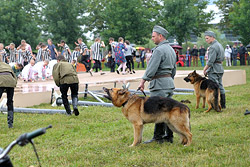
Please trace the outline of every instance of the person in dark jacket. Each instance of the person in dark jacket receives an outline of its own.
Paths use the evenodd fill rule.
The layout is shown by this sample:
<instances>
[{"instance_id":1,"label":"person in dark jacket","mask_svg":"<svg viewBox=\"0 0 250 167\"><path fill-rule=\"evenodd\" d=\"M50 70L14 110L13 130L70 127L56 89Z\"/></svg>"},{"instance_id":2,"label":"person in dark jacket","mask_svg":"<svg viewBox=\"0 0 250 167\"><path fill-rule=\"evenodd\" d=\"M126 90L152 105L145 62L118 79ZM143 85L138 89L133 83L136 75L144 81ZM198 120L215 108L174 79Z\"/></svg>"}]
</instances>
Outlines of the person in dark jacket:
<instances>
[{"instance_id":1,"label":"person in dark jacket","mask_svg":"<svg viewBox=\"0 0 250 167\"><path fill-rule=\"evenodd\" d=\"M246 49L241 42L239 49L238 50L240 57L240 65L246 65L245 62L245 57Z\"/></svg>"},{"instance_id":2,"label":"person in dark jacket","mask_svg":"<svg viewBox=\"0 0 250 167\"><path fill-rule=\"evenodd\" d=\"M237 62L238 48L237 50L236 45L233 45L232 50L232 56L233 62L233 66L237 66Z\"/></svg>"},{"instance_id":3,"label":"person in dark jacket","mask_svg":"<svg viewBox=\"0 0 250 167\"><path fill-rule=\"evenodd\" d=\"M16 75L14 73L10 65L7 64L3 62L0 62L0 99L2 96L3 92L5 92L6 90L7 96L7 106L8 114L7 118L8 126L9 128L13 128L14 110L13 104L14 88L16 87L17 81Z\"/></svg>"},{"instance_id":4,"label":"person in dark jacket","mask_svg":"<svg viewBox=\"0 0 250 167\"><path fill-rule=\"evenodd\" d=\"M63 104L68 115L71 115L71 111L67 96L68 89L70 88L71 90L71 94L73 109L74 109L73 112L77 117L79 114L79 112L77 107L78 103L78 98L79 80L76 71L76 70L73 65L69 63L66 61L64 56L58 56L57 59L58 63L54 65L53 69L53 73L52 73L55 84L59 87L60 87L60 91L62 95L62 98Z\"/></svg>"},{"instance_id":5,"label":"person in dark jacket","mask_svg":"<svg viewBox=\"0 0 250 167\"><path fill-rule=\"evenodd\" d=\"M198 52L197 45L194 45L192 51L191 50L191 54L193 61L193 67L197 66L196 67L199 65L198 64Z\"/></svg>"},{"instance_id":6,"label":"person in dark jacket","mask_svg":"<svg viewBox=\"0 0 250 167\"><path fill-rule=\"evenodd\" d=\"M201 63L202 67L204 67L204 61L206 50L203 45L201 45L199 51L199 56Z\"/></svg>"}]
</instances>

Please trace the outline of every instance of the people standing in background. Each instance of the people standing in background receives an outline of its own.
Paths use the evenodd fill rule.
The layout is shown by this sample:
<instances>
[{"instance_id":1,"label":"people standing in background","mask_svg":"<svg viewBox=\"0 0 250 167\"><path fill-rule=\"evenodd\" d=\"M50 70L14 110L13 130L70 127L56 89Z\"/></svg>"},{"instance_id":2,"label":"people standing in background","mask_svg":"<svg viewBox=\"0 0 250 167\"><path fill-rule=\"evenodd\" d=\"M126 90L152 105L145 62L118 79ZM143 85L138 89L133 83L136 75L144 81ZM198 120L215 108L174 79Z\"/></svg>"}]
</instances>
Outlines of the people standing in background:
<instances>
[{"instance_id":1,"label":"people standing in background","mask_svg":"<svg viewBox=\"0 0 250 167\"><path fill-rule=\"evenodd\" d=\"M119 71L122 67L122 74L125 75L126 73L126 62L125 55L123 50L127 51L126 43L124 43L124 39L121 37L119 37L117 46L115 48L115 60L118 65L119 63L119 66L116 71L118 75L119 74L121 73Z\"/></svg>"},{"instance_id":2,"label":"people standing in background","mask_svg":"<svg viewBox=\"0 0 250 167\"><path fill-rule=\"evenodd\" d=\"M27 66L25 65L29 64L30 59L31 61L32 56L31 52L28 50L27 50L25 45L21 45L19 50L18 51L18 63L22 64L23 66Z\"/></svg>"},{"instance_id":3,"label":"people standing in background","mask_svg":"<svg viewBox=\"0 0 250 167\"><path fill-rule=\"evenodd\" d=\"M204 64L204 62L205 54L206 50L203 45L201 45L199 51L199 56L201 63L202 67L206 66Z\"/></svg>"},{"instance_id":4,"label":"people standing in background","mask_svg":"<svg viewBox=\"0 0 250 167\"><path fill-rule=\"evenodd\" d=\"M142 68L146 67L144 66L145 56L145 50L143 49L141 49L140 58L142 66Z\"/></svg>"},{"instance_id":5,"label":"people standing in background","mask_svg":"<svg viewBox=\"0 0 250 167\"><path fill-rule=\"evenodd\" d=\"M62 47L63 48L62 53L65 58L65 60L69 62L70 54L71 56L71 51L69 47L64 40L61 40L60 44L56 44L59 46L57 47Z\"/></svg>"},{"instance_id":6,"label":"people standing in background","mask_svg":"<svg viewBox=\"0 0 250 167\"><path fill-rule=\"evenodd\" d=\"M110 49L111 53L110 62L110 67L111 71L109 72L115 72L115 64L116 66L115 59L115 53L114 49L118 43L114 41L114 38L110 37L109 40L109 42L111 50Z\"/></svg>"},{"instance_id":7,"label":"people standing in background","mask_svg":"<svg viewBox=\"0 0 250 167\"><path fill-rule=\"evenodd\" d=\"M147 50L145 55L146 57L146 59L147 67L151 58L152 54L150 50Z\"/></svg>"},{"instance_id":8,"label":"people standing in background","mask_svg":"<svg viewBox=\"0 0 250 167\"><path fill-rule=\"evenodd\" d=\"M31 44L26 43L26 41L25 40L21 40L21 46L20 44L17 48L17 50L21 49L22 46L24 46L26 50L28 50L31 54L31 55L35 60L35 57L33 55L32 49L30 45Z\"/></svg>"},{"instance_id":9,"label":"people standing in background","mask_svg":"<svg viewBox=\"0 0 250 167\"><path fill-rule=\"evenodd\" d=\"M131 46L129 41L127 40L124 42L127 44L126 48L127 46L127 50L125 52L125 56L127 63L127 67L129 70L130 74L132 74L132 72L135 73L134 68L134 63L133 59L132 54L133 53L135 49Z\"/></svg>"},{"instance_id":10,"label":"people standing in background","mask_svg":"<svg viewBox=\"0 0 250 167\"><path fill-rule=\"evenodd\" d=\"M10 45L5 47L5 49L8 49L9 51L9 63L16 63L18 58L18 53L16 47L15 49L15 44L14 43L10 43Z\"/></svg>"},{"instance_id":11,"label":"people standing in background","mask_svg":"<svg viewBox=\"0 0 250 167\"><path fill-rule=\"evenodd\" d=\"M246 65L245 62L245 56L246 50L245 45L244 47L242 43L241 43L239 48L238 51L238 52L240 56L240 65Z\"/></svg>"},{"instance_id":12,"label":"people standing in background","mask_svg":"<svg viewBox=\"0 0 250 167\"><path fill-rule=\"evenodd\" d=\"M94 43L91 46L91 59L95 60L94 61L94 64L90 71L91 71L92 74L94 68L96 71L94 72L98 72L98 69L100 69L100 75L104 75L106 73L102 72L101 59L102 61L103 57L100 50L101 46L103 49L105 46L104 42L103 41L102 42L100 38L96 38Z\"/></svg>"},{"instance_id":13,"label":"people standing in background","mask_svg":"<svg viewBox=\"0 0 250 167\"><path fill-rule=\"evenodd\" d=\"M140 49L137 49L135 54L136 56L137 68L141 67L140 66L141 59L140 58Z\"/></svg>"},{"instance_id":14,"label":"people standing in background","mask_svg":"<svg viewBox=\"0 0 250 167\"><path fill-rule=\"evenodd\" d=\"M233 62L233 66L237 66L237 60L238 50L236 46L237 45L233 45L232 50L232 56Z\"/></svg>"},{"instance_id":15,"label":"people standing in background","mask_svg":"<svg viewBox=\"0 0 250 167\"><path fill-rule=\"evenodd\" d=\"M6 92L7 94L7 108L8 112L7 119L8 126L9 128L13 128L14 112L13 100L14 92L14 88L15 88L17 83L17 79L16 76L12 70L11 66L5 63L0 61L0 100L1 98L3 93Z\"/></svg>"},{"instance_id":16,"label":"people standing in background","mask_svg":"<svg viewBox=\"0 0 250 167\"><path fill-rule=\"evenodd\" d=\"M193 67L197 67L198 65L198 52L197 45L194 45L192 51L191 50L191 54L193 61Z\"/></svg>"},{"instance_id":17,"label":"people standing in background","mask_svg":"<svg viewBox=\"0 0 250 167\"><path fill-rule=\"evenodd\" d=\"M226 45L225 51L226 65L227 66L231 66L231 55L232 51L229 45Z\"/></svg>"},{"instance_id":18,"label":"people standing in background","mask_svg":"<svg viewBox=\"0 0 250 167\"><path fill-rule=\"evenodd\" d=\"M47 41L48 42L48 46L47 44L49 50L50 50L51 61L52 60L56 60L56 59L58 55L57 49L56 48L52 41L53 40L49 38Z\"/></svg>"},{"instance_id":19,"label":"people standing in background","mask_svg":"<svg viewBox=\"0 0 250 167\"><path fill-rule=\"evenodd\" d=\"M73 65L76 66L76 64L77 60L80 55L80 52L81 50L79 46L75 47L75 48L70 57L70 58L69 62Z\"/></svg>"},{"instance_id":20,"label":"people standing in background","mask_svg":"<svg viewBox=\"0 0 250 167\"><path fill-rule=\"evenodd\" d=\"M0 61L2 62L9 63L9 60L7 56L6 50L4 48L4 44L2 43L0 43Z\"/></svg>"},{"instance_id":21,"label":"people standing in background","mask_svg":"<svg viewBox=\"0 0 250 167\"><path fill-rule=\"evenodd\" d=\"M191 56L190 53L191 55L191 51L190 47L187 47L186 56L186 66L189 67L191 66Z\"/></svg>"}]
</instances>

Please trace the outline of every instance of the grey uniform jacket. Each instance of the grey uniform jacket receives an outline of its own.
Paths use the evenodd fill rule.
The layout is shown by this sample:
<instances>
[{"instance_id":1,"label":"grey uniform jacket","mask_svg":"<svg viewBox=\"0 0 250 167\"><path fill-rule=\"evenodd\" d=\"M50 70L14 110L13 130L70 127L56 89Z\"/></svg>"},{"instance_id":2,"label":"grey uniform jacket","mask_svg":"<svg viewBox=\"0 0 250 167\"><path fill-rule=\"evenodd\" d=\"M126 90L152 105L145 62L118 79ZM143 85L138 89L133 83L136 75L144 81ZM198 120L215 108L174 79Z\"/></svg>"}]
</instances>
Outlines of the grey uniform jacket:
<instances>
[{"instance_id":1,"label":"grey uniform jacket","mask_svg":"<svg viewBox=\"0 0 250 167\"><path fill-rule=\"evenodd\" d=\"M176 73L176 55L172 47L168 44L167 40L160 42L154 49L153 53L146 70L142 79L147 80L145 81L150 81L149 88L150 91L173 89L175 88L173 79ZM171 74L172 77L165 77L151 80L155 76L167 75L165 74Z\"/></svg>"},{"instance_id":2,"label":"grey uniform jacket","mask_svg":"<svg viewBox=\"0 0 250 167\"><path fill-rule=\"evenodd\" d=\"M224 73L224 69L223 68L222 63L224 59L224 49L220 43L216 40L215 41L214 40L209 48L208 55L208 62L207 64L210 68L206 71L209 73Z\"/></svg>"}]
</instances>

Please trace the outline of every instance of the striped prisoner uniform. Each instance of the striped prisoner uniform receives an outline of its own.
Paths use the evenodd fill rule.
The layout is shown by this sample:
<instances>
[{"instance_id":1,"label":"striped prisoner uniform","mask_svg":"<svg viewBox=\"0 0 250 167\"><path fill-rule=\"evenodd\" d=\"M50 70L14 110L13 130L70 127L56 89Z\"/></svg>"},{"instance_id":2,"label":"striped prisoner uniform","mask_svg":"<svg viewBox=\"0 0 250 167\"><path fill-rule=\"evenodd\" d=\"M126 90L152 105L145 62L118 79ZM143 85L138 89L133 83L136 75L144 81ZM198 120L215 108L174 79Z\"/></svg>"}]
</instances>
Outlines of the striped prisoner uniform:
<instances>
[{"instance_id":1,"label":"striped prisoner uniform","mask_svg":"<svg viewBox=\"0 0 250 167\"><path fill-rule=\"evenodd\" d=\"M9 52L9 58L10 56L9 60L10 58L10 63L15 63L17 60L17 56L16 56L18 53L16 48L12 49L8 48Z\"/></svg>"},{"instance_id":2,"label":"striped prisoner uniform","mask_svg":"<svg viewBox=\"0 0 250 167\"><path fill-rule=\"evenodd\" d=\"M47 48L44 50L42 50L42 56L43 62L45 60L49 60L50 62L51 58L51 57L49 53L49 49Z\"/></svg>"},{"instance_id":3,"label":"striped prisoner uniform","mask_svg":"<svg viewBox=\"0 0 250 167\"><path fill-rule=\"evenodd\" d=\"M92 43L91 50L93 54L92 55L92 59L101 61L102 59L102 53L101 55L100 50L101 44L99 42L95 42L93 45Z\"/></svg>"},{"instance_id":4,"label":"striped prisoner uniform","mask_svg":"<svg viewBox=\"0 0 250 167\"><path fill-rule=\"evenodd\" d=\"M26 50L24 51L20 49L18 52L18 63L20 63L24 65L24 62L29 62L31 59L32 58L31 53L29 50Z\"/></svg>"},{"instance_id":5,"label":"striped prisoner uniform","mask_svg":"<svg viewBox=\"0 0 250 167\"><path fill-rule=\"evenodd\" d=\"M66 43L63 47L63 54L65 58L66 61L69 61L70 56L68 52L69 47Z\"/></svg>"},{"instance_id":6,"label":"striped prisoner uniform","mask_svg":"<svg viewBox=\"0 0 250 167\"><path fill-rule=\"evenodd\" d=\"M70 57L69 62L72 62L74 59L77 63L77 59L79 55L80 57L80 53L81 52L77 51L74 50Z\"/></svg>"},{"instance_id":7,"label":"striped prisoner uniform","mask_svg":"<svg viewBox=\"0 0 250 167\"><path fill-rule=\"evenodd\" d=\"M0 50L0 59L2 59L2 62L6 62L7 64L7 54L5 49L1 49L3 50Z\"/></svg>"},{"instance_id":8,"label":"striped prisoner uniform","mask_svg":"<svg viewBox=\"0 0 250 167\"><path fill-rule=\"evenodd\" d=\"M39 48L36 58L36 62L38 62L42 61L42 48Z\"/></svg>"}]
</instances>

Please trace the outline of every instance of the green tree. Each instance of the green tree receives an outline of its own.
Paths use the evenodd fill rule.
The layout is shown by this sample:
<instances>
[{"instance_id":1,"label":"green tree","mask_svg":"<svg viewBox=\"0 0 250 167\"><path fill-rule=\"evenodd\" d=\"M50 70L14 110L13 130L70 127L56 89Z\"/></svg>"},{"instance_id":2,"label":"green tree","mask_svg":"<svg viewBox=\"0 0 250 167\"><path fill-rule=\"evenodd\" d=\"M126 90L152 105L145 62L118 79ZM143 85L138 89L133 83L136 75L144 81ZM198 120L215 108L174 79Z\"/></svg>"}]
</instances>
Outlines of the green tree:
<instances>
[{"instance_id":1,"label":"green tree","mask_svg":"<svg viewBox=\"0 0 250 167\"><path fill-rule=\"evenodd\" d=\"M6 0L2 0L1 2L0 9L0 28L1 30L0 41L7 45L12 42L14 42L17 46L19 45L21 40L24 39L30 44L34 47L37 45L41 30L40 29L37 22L37 11L36 7L37 3L35 1L31 0L14 0L10 1Z\"/></svg>"},{"instance_id":2,"label":"green tree","mask_svg":"<svg viewBox=\"0 0 250 167\"><path fill-rule=\"evenodd\" d=\"M85 19L84 12L86 7L85 2L86 1L76 0L58 0L48 1L44 0L43 3L43 7L42 11L44 17L43 18L43 29L45 33L48 37L53 38L56 42L60 42L60 40L65 40L71 47L74 46L74 42L80 37L85 38L83 34L83 28L80 26L84 25L84 17Z\"/></svg>"},{"instance_id":3,"label":"green tree","mask_svg":"<svg viewBox=\"0 0 250 167\"><path fill-rule=\"evenodd\" d=\"M229 17L229 13L233 11L233 4L234 2L237 3L240 1L238 0L219 0L215 1L215 3L221 11L222 15L222 19L221 19L219 24L223 30L230 30L231 25L230 22Z\"/></svg>"},{"instance_id":4,"label":"green tree","mask_svg":"<svg viewBox=\"0 0 250 167\"><path fill-rule=\"evenodd\" d=\"M248 0L240 0L239 3L234 2L233 4L233 8L232 12L229 13L229 18L231 22L232 27L234 34L240 35L241 36L240 39L243 43L245 45L249 44L250 40L250 29L249 25L250 11L250 1Z\"/></svg>"},{"instance_id":5,"label":"green tree","mask_svg":"<svg viewBox=\"0 0 250 167\"><path fill-rule=\"evenodd\" d=\"M148 1L150 0L126 0L128 1L120 0L111 0L107 1L90 1L90 6L89 10L90 10L89 20L90 24L88 25L89 29L94 29L95 36L101 36L107 40L111 36L117 39L121 36L129 40L134 43L139 44L143 44L146 42L145 37L150 37L153 25L154 20L158 14L158 10L160 6L156 0Z\"/></svg>"},{"instance_id":6,"label":"green tree","mask_svg":"<svg viewBox=\"0 0 250 167\"><path fill-rule=\"evenodd\" d=\"M205 9L208 2L207 0L174 0L176 1L168 0L164 0L164 4L162 14L159 23L166 27L169 32L169 35L175 37L177 41L181 46L184 41L186 42L190 37L191 33L193 33L198 36L200 36L202 32L203 32L208 29L209 25L208 22L212 20L213 18L213 12L205 13L204 10Z\"/></svg>"}]
</instances>

